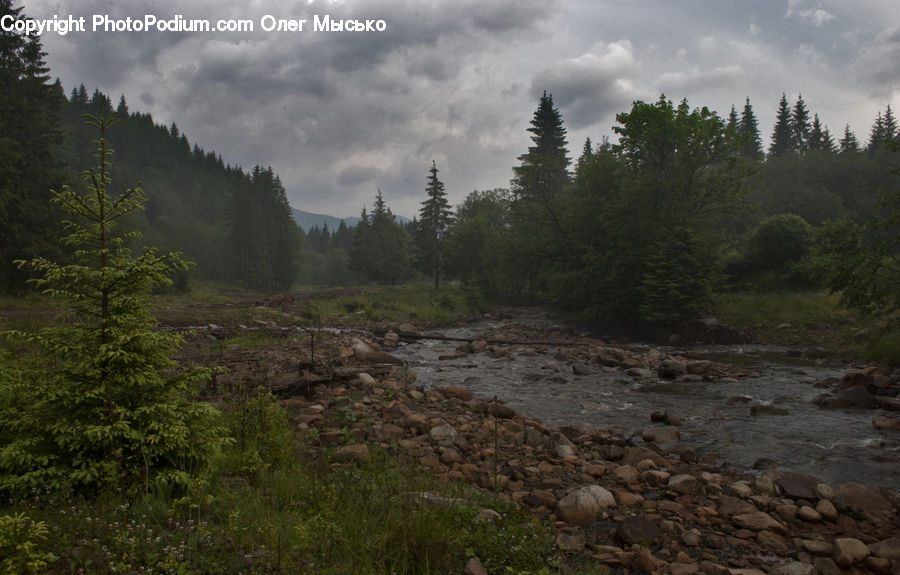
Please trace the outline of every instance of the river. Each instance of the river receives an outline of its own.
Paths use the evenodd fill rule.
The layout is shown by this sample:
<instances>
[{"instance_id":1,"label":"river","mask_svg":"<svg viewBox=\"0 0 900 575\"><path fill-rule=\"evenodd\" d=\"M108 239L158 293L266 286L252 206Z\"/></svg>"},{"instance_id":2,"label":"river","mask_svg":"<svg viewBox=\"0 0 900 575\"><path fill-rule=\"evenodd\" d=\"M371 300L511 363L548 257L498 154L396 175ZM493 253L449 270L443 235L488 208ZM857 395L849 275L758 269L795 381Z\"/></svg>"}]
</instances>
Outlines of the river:
<instances>
[{"instance_id":1,"label":"river","mask_svg":"<svg viewBox=\"0 0 900 575\"><path fill-rule=\"evenodd\" d=\"M402 344L394 353L418 372L418 382L426 388L459 385L485 400L496 396L523 415L557 426L570 425L609 428L628 437L644 429L652 425L649 415L656 411L676 412L682 416L681 443L693 447L701 457L712 452L720 454L719 462L749 470L761 460L776 461L779 469L812 474L832 485L850 481L900 488L900 431L874 430L871 419L882 412L870 410L823 410L810 402L826 390L814 387L813 382L845 374L847 366L828 366L788 356L785 349L759 346L711 346L684 348L661 348L668 353L735 364L755 371L754 375L734 382L716 381L681 383L632 378L619 369L594 366L588 375L574 375L570 361L556 358L558 346L531 346L527 354L512 348L511 359L479 353L449 360L438 357L452 355L459 343L430 340ZM541 329L560 328L560 321L545 311L517 311L505 319L486 319L465 327L440 330L443 335L466 338L507 329L515 325ZM751 415L750 405L768 405L787 410L787 415ZM631 349L649 350L647 346L631 345Z\"/></svg>"}]
</instances>

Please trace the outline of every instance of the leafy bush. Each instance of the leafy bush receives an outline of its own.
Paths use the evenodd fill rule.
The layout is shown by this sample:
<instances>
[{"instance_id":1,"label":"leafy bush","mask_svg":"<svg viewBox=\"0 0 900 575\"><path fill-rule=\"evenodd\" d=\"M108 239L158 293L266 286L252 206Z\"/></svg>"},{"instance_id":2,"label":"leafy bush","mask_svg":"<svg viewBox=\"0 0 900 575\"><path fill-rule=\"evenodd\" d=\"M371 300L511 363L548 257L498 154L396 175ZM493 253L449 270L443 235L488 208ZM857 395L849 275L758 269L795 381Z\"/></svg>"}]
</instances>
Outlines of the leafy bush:
<instances>
[{"instance_id":1,"label":"leafy bush","mask_svg":"<svg viewBox=\"0 0 900 575\"><path fill-rule=\"evenodd\" d=\"M48 563L54 562L57 558L53 553L40 550L49 533L45 522L35 522L22 513L16 513L12 515L0 516L0 566L4 575L34 574L43 573Z\"/></svg>"}]
</instances>

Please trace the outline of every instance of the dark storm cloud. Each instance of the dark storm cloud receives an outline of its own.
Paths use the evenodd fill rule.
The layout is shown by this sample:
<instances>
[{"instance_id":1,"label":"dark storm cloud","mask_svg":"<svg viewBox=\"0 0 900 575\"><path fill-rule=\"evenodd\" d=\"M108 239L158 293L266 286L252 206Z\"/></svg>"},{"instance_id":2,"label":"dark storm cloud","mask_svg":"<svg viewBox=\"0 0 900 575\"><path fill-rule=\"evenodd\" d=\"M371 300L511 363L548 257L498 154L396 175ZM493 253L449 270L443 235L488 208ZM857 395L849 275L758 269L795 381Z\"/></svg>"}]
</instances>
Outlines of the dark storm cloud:
<instances>
[{"instance_id":1,"label":"dark storm cloud","mask_svg":"<svg viewBox=\"0 0 900 575\"><path fill-rule=\"evenodd\" d=\"M532 93L538 97L544 90L552 91L555 105L565 110L565 121L574 128L584 128L606 120L612 115L622 110L638 95L633 83L639 75L639 66L634 58L632 44L628 41L620 41L604 45L595 45L590 52L562 62L539 73L532 82Z\"/></svg>"},{"instance_id":2,"label":"dark storm cloud","mask_svg":"<svg viewBox=\"0 0 900 575\"><path fill-rule=\"evenodd\" d=\"M709 106L723 114L750 96L766 137L782 91L792 98L800 91L835 133L848 122L865 135L877 110L898 99L900 17L892 0L869 0L847 5L831 0L791 0L743 3L706 0L688 3L593 0L306 0L280 3L225 0L177 1L39 0L26 4L27 15L48 19L54 14L174 17L251 19L258 25L253 33L86 33L44 38L49 64L68 90L80 83L103 90L115 100L124 93L133 110L152 113L157 122L176 123L191 140L241 166L270 165L280 174L295 207L355 216L380 187L395 213L414 215L422 198L428 166L435 160L454 204L472 190L507 186L517 157L528 148L528 124L544 89L552 93L566 123L575 153L585 136L600 140L634 99L655 100L661 91L676 101L685 96L694 106ZM384 33L264 32L258 27L263 15L312 21L315 14L339 18L384 19L388 27Z\"/></svg>"}]
</instances>

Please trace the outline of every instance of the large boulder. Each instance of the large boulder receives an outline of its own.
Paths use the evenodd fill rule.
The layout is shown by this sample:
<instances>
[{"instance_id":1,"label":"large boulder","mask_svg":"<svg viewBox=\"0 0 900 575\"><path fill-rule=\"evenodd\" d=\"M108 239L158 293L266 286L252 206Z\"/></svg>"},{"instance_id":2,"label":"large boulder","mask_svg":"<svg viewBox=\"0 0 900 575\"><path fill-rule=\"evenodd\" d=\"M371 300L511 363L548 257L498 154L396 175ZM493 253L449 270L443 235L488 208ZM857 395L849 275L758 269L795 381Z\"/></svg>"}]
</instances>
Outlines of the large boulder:
<instances>
[{"instance_id":1,"label":"large boulder","mask_svg":"<svg viewBox=\"0 0 900 575\"><path fill-rule=\"evenodd\" d=\"M650 443L650 442L659 444L666 443L678 440L681 434L676 426L658 426L645 428L642 432L642 437L644 441Z\"/></svg>"},{"instance_id":2,"label":"large boulder","mask_svg":"<svg viewBox=\"0 0 900 575\"><path fill-rule=\"evenodd\" d=\"M870 549L861 540L854 538L837 538L834 542L834 553L833 558L836 564L841 567L847 568L864 560L871 554Z\"/></svg>"},{"instance_id":3,"label":"large boulder","mask_svg":"<svg viewBox=\"0 0 900 575\"><path fill-rule=\"evenodd\" d=\"M835 493L834 504L839 510L859 513L888 511L892 509L891 502L879 493L877 489L854 482L838 484L835 488Z\"/></svg>"},{"instance_id":4,"label":"large boulder","mask_svg":"<svg viewBox=\"0 0 900 575\"><path fill-rule=\"evenodd\" d=\"M684 362L672 359L668 359L661 362L657 370L657 376L661 379L673 380L687 373L687 368Z\"/></svg>"},{"instance_id":5,"label":"large boulder","mask_svg":"<svg viewBox=\"0 0 900 575\"><path fill-rule=\"evenodd\" d=\"M749 513L736 515L731 519L738 527L748 529L755 531L761 531L765 530L783 534L787 533L786 527L767 513L759 511Z\"/></svg>"},{"instance_id":6,"label":"large boulder","mask_svg":"<svg viewBox=\"0 0 900 575\"><path fill-rule=\"evenodd\" d=\"M580 526L586 526L596 521L604 511L616 505L613 494L599 485L588 485L575 490L559 501L557 508L560 518L570 524Z\"/></svg>"}]
</instances>

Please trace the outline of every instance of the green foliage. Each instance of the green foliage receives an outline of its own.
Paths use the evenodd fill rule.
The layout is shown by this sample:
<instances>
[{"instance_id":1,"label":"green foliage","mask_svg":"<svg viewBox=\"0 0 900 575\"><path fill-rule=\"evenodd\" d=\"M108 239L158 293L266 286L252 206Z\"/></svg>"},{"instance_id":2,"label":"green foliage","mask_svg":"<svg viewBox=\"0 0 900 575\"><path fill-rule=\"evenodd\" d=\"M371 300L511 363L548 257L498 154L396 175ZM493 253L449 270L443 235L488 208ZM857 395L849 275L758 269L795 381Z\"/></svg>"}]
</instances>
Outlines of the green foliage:
<instances>
[{"instance_id":1,"label":"green foliage","mask_svg":"<svg viewBox=\"0 0 900 575\"><path fill-rule=\"evenodd\" d=\"M225 400L224 421L235 440L234 444L226 448L224 470L226 474L253 479L265 472L288 467L293 457L292 435L289 428L285 411L276 402L275 397L261 386L254 386L239 380L226 390Z\"/></svg>"},{"instance_id":2,"label":"green foliage","mask_svg":"<svg viewBox=\"0 0 900 575\"><path fill-rule=\"evenodd\" d=\"M486 297L495 298L515 293L514 274L510 268L508 237L510 224L511 194L503 188L494 190L473 192L457 207L455 220L448 232L446 249L449 272L465 284L474 286Z\"/></svg>"},{"instance_id":3,"label":"green foliage","mask_svg":"<svg viewBox=\"0 0 900 575\"><path fill-rule=\"evenodd\" d=\"M299 269L300 243L300 231L293 219L284 189L278 176L269 168L264 169L257 165L248 179L234 189L227 208L229 223L228 243L230 248L229 260L236 279L248 288L267 290L285 290L291 286Z\"/></svg>"},{"instance_id":4,"label":"green foliage","mask_svg":"<svg viewBox=\"0 0 900 575\"><path fill-rule=\"evenodd\" d=\"M410 259L410 243L409 236L405 228L395 221L395 217L385 203L381 192L379 189L371 216L363 208L361 220L356 227L350 261L352 269L360 273L366 280L384 284L396 284L410 278L412 274Z\"/></svg>"},{"instance_id":5,"label":"green foliage","mask_svg":"<svg viewBox=\"0 0 900 575\"><path fill-rule=\"evenodd\" d=\"M88 122L99 130L98 167L83 174L89 190L81 195L68 186L53 194L55 202L72 215L64 224L68 234L62 241L75 248L75 263L61 265L41 257L19 264L40 274L33 282L41 291L69 302L71 317L61 325L45 328L36 333L8 332L9 336L36 347L47 360L41 366L27 366L24 375L7 384L0 407L0 489L21 492L33 487L101 489L116 486L148 488L152 485L185 485L216 458L226 440L217 422L218 412L208 404L191 401L200 384L209 378L208 370L179 371L170 357L184 343L181 335L158 330L150 311L152 286L172 283L167 274L188 267L177 252L162 254L151 248L134 258L125 242L138 234L118 231L118 221L144 205L142 188L134 187L117 196L110 193L110 151L105 132L115 123L113 117L89 117Z\"/></svg>"},{"instance_id":6,"label":"green foliage","mask_svg":"<svg viewBox=\"0 0 900 575\"><path fill-rule=\"evenodd\" d=\"M743 257L729 268L734 283L763 291L787 289L796 289L807 290L817 287L811 257L813 252L815 231L803 218L792 214L781 214L764 219L750 234L746 242Z\"/></svg>"},{"instance_id":7,"label":"green foliage","mask_svg":"<svg viewBox=\"0 0 900 575\"><path fill-rule=\"evenodd\" d=\"M44 522L35 522L22 513L16 513L12 515L0 515L0 568L4 575L42 574L47 565L57 560L56 556L50 552L41 550L48 535L48 529Z\"/></svg>"},{"instance_id":8,"label":"green foliage","mask_svg":"<svg viewBox=\"0 0 900 575\"><path fill-rule=\"evenodd\" d=\"M663 97L654 104L635 102L630 113L618 115L619 126L615 128L620 137L618 145L598 148L580 167L574 187L567 198L566 220L573 256L557 264L551 281L553 300L583 312L588 319L631 324L675 324L690 318L706 305L719 277L719 263L714 241L720 237L714 226L718 215L735 210L743 192L742 182L748 162L736 153L738 143L726 128L722 119L705 108L691 110L685 100L677 107Z\"/></svg>"},{"instance_id":9,"label":"green foliage","mask_svg":"<svg viewBox=\"0 0 900 575\"><path fill-rule=\"evenodd\" d=\"M22 291L27 275L13 264L13 260L34 257L40 254L56 253L49 231L53 227L55 215L49 203L49 188L60 179L53 152L60 139L58 109L64 98L60 84L50 84L39 36L0 30L0 146L0 291ZM22 7L14 8L12 0L0 0L0 17L26 18Z\"/></svg>"},{"instance_id":10,"label":"green foliage","mask_svg":"<svg viewBox=\"0 0 900 575\"><path fill-rule=\"evenodd\" d=\"M428 197L422 204L420 211L420 218L417 223L415 237L418 264L421 270L434 278L436 291L440 288L440 278L445 267L444 256L444 246L447 229L452 223L453 217L443 184L437 177L438 169L433 161L426 189Z\"/></svg>"}]
</instances>

